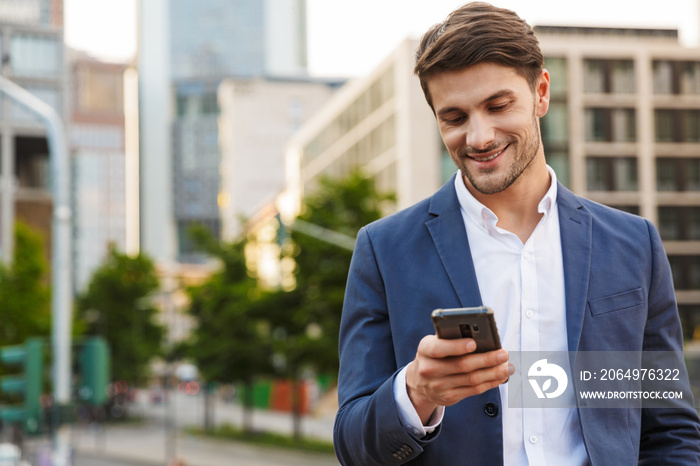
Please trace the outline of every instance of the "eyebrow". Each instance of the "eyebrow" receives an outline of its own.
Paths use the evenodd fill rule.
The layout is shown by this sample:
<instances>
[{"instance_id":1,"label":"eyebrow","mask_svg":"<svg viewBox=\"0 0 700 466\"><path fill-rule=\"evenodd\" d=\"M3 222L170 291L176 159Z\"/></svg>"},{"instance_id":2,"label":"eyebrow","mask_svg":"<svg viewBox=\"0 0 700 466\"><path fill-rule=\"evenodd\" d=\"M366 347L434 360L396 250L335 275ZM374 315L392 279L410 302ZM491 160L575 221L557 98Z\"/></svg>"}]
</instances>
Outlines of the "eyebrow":
<instances>
[{"instance_id":1,"label":"eyebrow","mask_svg":"<svg viewBox=\"0 0 700 466\"><path fill-rule=\"evenodd\" d=\"M480 102L478 106L482 106L488 104L488 103L501 98L514 96L515 92L509 89L502 89L487 97ZM438 116L440 116L456 111L461 111L461 109L457 107L447 107L436 112Z\"/></svg>"}]
</instances>

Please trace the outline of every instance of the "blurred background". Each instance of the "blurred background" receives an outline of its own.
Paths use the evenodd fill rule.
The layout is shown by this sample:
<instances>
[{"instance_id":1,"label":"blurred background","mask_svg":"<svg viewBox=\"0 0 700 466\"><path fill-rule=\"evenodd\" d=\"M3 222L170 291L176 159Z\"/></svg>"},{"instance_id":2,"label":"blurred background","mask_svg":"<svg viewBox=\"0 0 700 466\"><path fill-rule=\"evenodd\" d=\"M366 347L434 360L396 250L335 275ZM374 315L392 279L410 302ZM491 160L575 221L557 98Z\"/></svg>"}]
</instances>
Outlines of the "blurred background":
<instances>
[{"instance_id":1,"label":"blurred background","mask_svg":"<svg viewBox=\"0 0 700 466\"><path fill-rule=\"evenodd\" d=\"M242 0L0 0L1 77L46 103L62 120L67 171L56 169L57 150L50 124L6 90L0 94L0 351L2 374L24 373L25 388L0 387L3 440L20 445L31 464L45 464L60 426L70 425L69 444L77 464L234 464L249 452L231 445L253 439L302 450L293 454L262 446L253 453L271 464L302 464L336 464L330 444L336 404L337 336L345 280L356 231L366 223L417 202L435 192L455 171L412 70L417 38L463 2L442 0ZM672 268L694 391L700 391L700 0L563 2L551 0L505 0L492 3L513 9L535 27L552 78L552 100L542 125L546 157L561 182L578 194L652 220L659 228ZM56 393L57 369L70 378L70 402ZM68 342L55 335L57 316L70 323ZM207 443L215 435L237 440L221 448ZM67 355L56 355L57 344L71 349ZM67 194L65 205L59 200L61 185Z\"/></svg>"}]
</instances>

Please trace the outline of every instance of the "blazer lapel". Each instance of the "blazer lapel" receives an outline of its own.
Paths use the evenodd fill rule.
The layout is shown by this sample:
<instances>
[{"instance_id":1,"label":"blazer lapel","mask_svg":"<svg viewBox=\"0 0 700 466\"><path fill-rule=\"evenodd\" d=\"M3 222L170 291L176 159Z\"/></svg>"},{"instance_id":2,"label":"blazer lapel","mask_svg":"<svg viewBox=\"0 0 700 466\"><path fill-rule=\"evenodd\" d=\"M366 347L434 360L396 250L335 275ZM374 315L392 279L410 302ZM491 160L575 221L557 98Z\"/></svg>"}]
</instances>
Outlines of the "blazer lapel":
<instances>
[{"instance_id":1,"label":"blazer lapel","mask_svg":"<svg viewBox=\"0 0 700 466\"><path fill-rule=\"evenodd\" d=\"M567 331L569 351L577 351L580 339L581 331L587 303L592 247L592 221L590 215L573 193L559 183L558 190L558 203L561 243L563 259L566 307Z\"/></svg>"},{"instance_id":2,"label":"blazer lapel","mask_svg":"<svg viewBox=\"0 0 700 466\"><path fill-rule=\"evenodd\" d=\"M454 186L454 176L432 197L430 205L430 213L434 218L427 220L426 224L445 269L463 307L472 307L482 305L480 293L462 215Z\"/></svg>"}]
</instances>

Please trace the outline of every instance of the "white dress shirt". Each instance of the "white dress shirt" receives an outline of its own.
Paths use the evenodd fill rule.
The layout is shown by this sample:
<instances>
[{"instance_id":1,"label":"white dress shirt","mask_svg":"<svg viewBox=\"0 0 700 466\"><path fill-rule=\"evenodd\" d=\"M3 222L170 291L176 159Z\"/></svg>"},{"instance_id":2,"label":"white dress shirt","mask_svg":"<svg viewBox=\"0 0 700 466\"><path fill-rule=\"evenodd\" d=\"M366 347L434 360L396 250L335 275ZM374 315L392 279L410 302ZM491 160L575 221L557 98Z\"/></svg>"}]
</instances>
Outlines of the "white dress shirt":
<instances>
[{"instance_id":1,"label":"white dress shirt","mask_svg":"<svg viewBox=\"0 0 700 466\"><path fill-rule=\"evenodd\" d=\"M483 304L493 308L502 346L508 351L568 351L564 288L564 278L558 212L556 207L557 185L555 172L548 167L551 178L551 187L537 207L543 217L524 245L516 235L497 226L498 219L493 212L475 199L466 188L459 171L455 180L455 187L466 229ZM498 387L500 392L504 445L504 465L586 465L588 461L582 437L577 409L559 408L508 408L508 383ZM441 421L445 408L438 408L429 422L429 426L423 426L407 395L404 369L399 374L394 384L394 394L399 406L399 414L405 427L419 438L433 431Z\"/></svg>"}]
</instances>

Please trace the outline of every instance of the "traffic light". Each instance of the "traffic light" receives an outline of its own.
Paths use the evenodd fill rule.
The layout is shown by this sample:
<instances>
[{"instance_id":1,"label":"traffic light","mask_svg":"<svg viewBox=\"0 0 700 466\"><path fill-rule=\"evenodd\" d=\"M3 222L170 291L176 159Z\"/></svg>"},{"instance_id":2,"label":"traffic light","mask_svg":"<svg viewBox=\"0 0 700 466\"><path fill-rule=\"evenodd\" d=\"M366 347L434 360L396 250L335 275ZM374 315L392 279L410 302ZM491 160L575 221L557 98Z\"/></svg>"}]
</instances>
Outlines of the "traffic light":
<instances>
[{"instance_id":1,"label":"traffic light","mask_svg":"<svg viewBox=\"0 0 700 466\"><path fill-rule=\"evenodd\" d=\"M28 433L37 433L41 425L41 410L40 399L42 387L43 343L40 338L30 338L22 345L0 348L0 359L3 363L23 367L24 374L1 377L0 382L0 391L5 393L23 396L23 403L18 406L10 406L0 407L0 419L9 423L22 423Z\"/></svg>"},{"instance_id":2,"label":"traffic light","mask_svg":"<svg viewBox=\"0 0 700 466\"><path fill-rule=\"evenodd\" d=\"M86 340L83 344L79 354L80 364L80 384L78 390L78 395L81 401L96 406L104 404L107 400L107 392L110 376L110 353L109 348L104 338L100 337L93 337Z\"/></svg>"}]
</instances>

